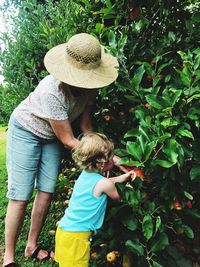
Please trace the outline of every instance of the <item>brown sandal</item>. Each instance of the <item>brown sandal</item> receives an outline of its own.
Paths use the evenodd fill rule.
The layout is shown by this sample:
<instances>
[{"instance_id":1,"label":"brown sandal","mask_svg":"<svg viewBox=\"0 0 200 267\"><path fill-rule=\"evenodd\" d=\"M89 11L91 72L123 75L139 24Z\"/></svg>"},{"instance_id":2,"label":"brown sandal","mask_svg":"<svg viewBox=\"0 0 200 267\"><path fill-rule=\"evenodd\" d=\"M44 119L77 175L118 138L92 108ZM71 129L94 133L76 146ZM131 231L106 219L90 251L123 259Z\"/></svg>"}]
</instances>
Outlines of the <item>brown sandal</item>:
<instances>
[{"instance_id":1,"label":"brown sandal","mask_svg":"<svg viewBox=\"0 0 200 267\"><path fill-rule=\"evenodd\" d=\"M13 263L10 263L6 265L2 266L5 267L18 267L18 266L15 262L11 262Z\"/></svg>"},{"instance_id":2,"label":"brown sandal","mask_svg":"<svg viewBox=\"0 0 200 267\"><path fill-rule=\"evenodd\" d=\"M31 256L31 259L38 259L39 250L40 252L41 248L39 247L37 247L34 251ZM48 255L40 260L41 261L45 261L51 259L51 251L48 251Z\"/></svg>"}]
</instances>

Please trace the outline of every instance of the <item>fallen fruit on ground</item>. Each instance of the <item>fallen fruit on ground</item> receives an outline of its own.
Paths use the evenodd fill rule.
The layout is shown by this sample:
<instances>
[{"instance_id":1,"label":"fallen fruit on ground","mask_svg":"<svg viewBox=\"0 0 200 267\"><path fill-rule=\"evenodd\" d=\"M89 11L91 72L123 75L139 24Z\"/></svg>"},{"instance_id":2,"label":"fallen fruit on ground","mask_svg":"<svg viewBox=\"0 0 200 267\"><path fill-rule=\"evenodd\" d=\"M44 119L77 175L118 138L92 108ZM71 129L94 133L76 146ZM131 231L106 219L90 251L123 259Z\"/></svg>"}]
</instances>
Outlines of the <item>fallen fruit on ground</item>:
<instances>
[{"instance_id":1,"label":"fallen fruit on ground","mask_svg":"<svg viewBox=\"0 0 200 267\"><path fill-rule=\"evenodd\" d=\"M96 252L92 252L91 254L91 258L96 258L97 257L97 253Z\"/></svg>"},{"instance_id":2,"label":"fallen fruit on ground","mask_svg":"<svg viewBox=\"0 0 200 267\"><path fill-rule=\"evenodd\" d=\"M56 231L54 230L50 230L49 233L51 235L55 235Z\"/></svg>"},{"instance_id":3,"label":"fallen fruit on ground","mask_svg":"<svg viewBox=\"0 0 200 267\"><path fill-rule=\"evenodd\" d=\"M118 257L119 257L119 252L117 251L111 251L113 252L109 252L106 256L107 261L111 263L115 263L116 262Z\"/></svg>"}]
</instances>

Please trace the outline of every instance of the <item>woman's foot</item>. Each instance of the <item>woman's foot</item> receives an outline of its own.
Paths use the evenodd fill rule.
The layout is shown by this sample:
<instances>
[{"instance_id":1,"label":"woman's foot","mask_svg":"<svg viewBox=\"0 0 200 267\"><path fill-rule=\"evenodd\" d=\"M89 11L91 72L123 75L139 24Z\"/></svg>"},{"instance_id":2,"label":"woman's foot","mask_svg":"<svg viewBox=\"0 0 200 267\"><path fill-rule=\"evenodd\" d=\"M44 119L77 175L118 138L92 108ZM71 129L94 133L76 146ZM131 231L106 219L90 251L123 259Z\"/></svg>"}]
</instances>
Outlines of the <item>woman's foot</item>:
<instances>
[{"instance_id":1,"label":"woman's foot","mask_svg":"<svg viewBox=\"0 0 200 267\"><path fill-rule=\"evenodd\" d=\"M44 250L39 247L34 248L26 247L25 252L25 257L29 257L33 259L37 259L43 261L43 260L54 259L54 253L51 251L47 252L49 251Z\"/></svg>"}]
</instances>

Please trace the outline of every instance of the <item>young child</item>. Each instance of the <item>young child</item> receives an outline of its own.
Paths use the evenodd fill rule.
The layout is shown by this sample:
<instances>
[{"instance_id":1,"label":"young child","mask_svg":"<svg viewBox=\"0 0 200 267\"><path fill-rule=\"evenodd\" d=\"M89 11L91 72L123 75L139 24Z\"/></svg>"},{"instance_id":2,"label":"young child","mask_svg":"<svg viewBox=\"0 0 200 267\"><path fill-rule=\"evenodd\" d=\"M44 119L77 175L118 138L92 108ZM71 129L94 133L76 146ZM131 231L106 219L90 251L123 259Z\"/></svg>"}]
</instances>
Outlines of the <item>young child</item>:
<instances>
[{"instance_id":1,"label":"young child","mask_svg":"<svg viewBox=\"0 0 200 267\"><path fill-rule=\"evenodd\" d=\"M133 170L122 175L111 178L104 178L103 173L112 169L113 165L113 155L114 145L105 135L97 133L89 133L84 135L73 151L73 158L78 166L83 170L76 182L73 191L68 207L59 223L56 235L55 259L59 264L60 267L87 267L88 265L90 252L90 244L89 239L93 230L94 232L102 226L106 208L107 200L107 196L114 200L120 201L120 196L115 186L116 182L121 183L136 176Z\"/></svg>"}]
</instances>

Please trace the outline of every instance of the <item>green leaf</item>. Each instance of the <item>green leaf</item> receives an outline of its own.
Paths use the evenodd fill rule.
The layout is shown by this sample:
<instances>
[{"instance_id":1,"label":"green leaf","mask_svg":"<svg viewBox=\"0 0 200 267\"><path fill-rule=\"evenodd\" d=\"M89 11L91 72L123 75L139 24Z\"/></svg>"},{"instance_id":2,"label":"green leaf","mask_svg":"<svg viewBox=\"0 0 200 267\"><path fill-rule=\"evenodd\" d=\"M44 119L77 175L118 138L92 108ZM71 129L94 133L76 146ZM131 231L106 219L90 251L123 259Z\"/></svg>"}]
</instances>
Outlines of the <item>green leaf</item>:
<instances>
[{"instance_id":1,"label":"green leaf","mask_svg":"<svg viewBox=\"0 0 200 267\"><path fill-rule=\"evenodd\" d=\"M195 209L186 209L184 212L188 215L189 215L195 218L200 219L200 214L199 210Z\"/></svg>"},{"instance_id":2,"label":"green leaf","mask_svg":"<svg viewBox=\"0 0 200 267\"><path fill-rule=\"evenodd\" d=\"M194 140L194 136L193 135L191 131L190 133L190 131L186 129L181 128L179 129L178 129L177 133L182 136L184 136L192 139L193 140Z\"/></svg>"},{"instance_id":3,"label":"green leaf","mask_svg":"<svg viewBox=\"0 0 200 267\"><path fill-rule=\"evenodd\" d=\"M162 71L160 70L162 70L166 67L170 65L169 61L168 63L165 63L161 65L158 69L159 73Z\"/></svg>"},{"instance_id":4,"label":"green leaf","mask_svg":"<svg viewBox=\"0 0 200 267\"><path fill-rule=\"evenodd\" d=\"M185 191L184 190L184 194L188 199L193 200L193 196L189 193Z\"/></svg>"},{"instance_id":5,"label":"green leaf","mask_svg":"<svg viewBox=\"0 0 200 267\"><path fill-rule=\"evenodd\" d=\"M194 65L194 70L197 70L199 68L200 62L200 54L198 54L195 56Z\"/></svg>"},{"instance_id":6,"label":"green leaf","mask_svg":"<svg viewBox=\"0 0 200 267\"><path fill-rule=\"evenodd\" d=\"M163 149L163 151L166 155L169 160L170 161L176 163L177 161L178 155L177 150L178 152L178 144L176 140L174 139L170 139L166 144Z\"/></svg>"},{"instance_id":7,"label":"green leaf","mask_svg":"<svg viewBox=\"0 0 200 267\"><path fill-rule=\"evenodd\" d=\"M136 166L136 167L141 165L141 163L137 161L134 161L127 157L124 157L120 159L119 164L122 165Z\"/></svg>"},{"instance_id":8,"label":"green leaf","mask_svg":"<svg viewBox=\"0 0 200 267\"><path fill-rule=\"evenodd\" d=\"M136 160L141 161L142 157L142 152L138 144L134 142L129 142L131 141L127 142L127 146L126 146L128 153L132 155Z\"/></svg>"},{"instance_id":9,"label":"green leaf","mask_svg":"<svg viewBox=\"0 0 200 267\"><path fill-rule=\"evenodd\" d=\"M156 147L157 143L156 141L153 141L149 143L145 146L144 156L145 154L144 161L145 163L149 158L154 148Z\"/></svg>"},{"instance_id":10,"label":"green leaf","mask_svg":"<svg viewBox=\"0 0 200 267\"><path fill-rule=\"evenodd\" d=\"M180 74L180 77L183 84L184 85L188 87L190 86L191 82L191 75L186 67L184 67Z\"/></svg>"},{"instance_id":11,"label":"green leaf","mask_svg":"<svg viewBox=\"0 0 200 267\"><path fill-rule=\"evenodd\" d=\"M156 225L155 232L159 231L157 230L160 229L162 222L161 221L161 217L159 216L157 217L156 218Z\"/></svg>"},{"instance_id":12,"label":"green leaf","mask_svg":"<svg viewBox=\"0 0 200 267\"><path fill-rule=\"evenodd\" d=\"M133 217L133 215L129 215L125 217L122 219L122 224L127 228L132 231L135 231L137 228L138 223L137 222Z\"/></svg>"},{"instance_id":13,"label":"green leaf","mask_svg":"<svg viewBox=\"0 0 200 267\"><path fill-rule=\"evenodd\" d=\"M174 120L176 119L169 118L165 118L161 123L161 125L165 126L163 127L165 128L169 127L176 126L178 125L178 121Z\"/></svg>"},{"instance_id":14,"label":"green leaf","mask_svg":"<svg viewBox=\"0 0 200 267\"><path fill-rule=\"evenodd\" d=\"M169 82L171 79L171 75L169 73L165 78L165 83Z\"/></svg>"},{"instance_id":15,"label":"green leaf","mask_svg":"<svg viewBox=\"0 0 200 267\"><path fill-rule=\"evenodd\" d=\"M176 262L176 263L178 266L179 267L191 267L192 266L192 262L190 260L183 257L179 258Z\"/></svg>"},{"instance_id":16,"label":"green leaf","mask_svg":"<svg viewBox=\"0 0 200 267\"><path fill-rule=\"evenodd\" d=\"M171 99L172 106L174 106L176 103L181 94L182 94L182 90L172 90L173 93Z\"/></svg>"},{"instance_id":17,"label":"green leaf","mask_svg":"<svg viewBox=\"0 0 200 267\"><path fill-rule=\"evenodd\" d=\"M175 164L177 163L175 163L170 161L162 160L155 160L154 163L154 165L158 165L165 168L169 168Z\"/></svg>"},{"instance_id":18,"label":"green leaf","mask_svg":"<svg viewBox=\"0 0 200 267\"><path fill-rule=\"evenodd\" d=\"M164 267L164 266L157 262L153 260L152 261L152 265L150 266L155 267Z\"/></svg>"},{"instance_id":19,"label":"green leaf","mask_svg":"<svg viewBox=\"0 0 200 267\"><path fill-rule=\"evenodd\" d=\"M162 143L167 139L171 137L171 133L165 133L165 134L160 136L160 137L157 138L157 141L160 143Z\"/></svg>"},{"instance_id":20,"label":"green leaf","mask_svg":"<svg viewBox=\"0 0 200 267\"><path fill-rule=\"evenodd\" d=\"M138 135L138 129L134 129L129 131L124 135L124 138L135 137L139 136Z\"/></svg>"},{"instance_id":21,"label":"green leaf","mask_svg":"<svg viewBox=\"0 0 200 267\"><path fill-rule=\"evenodd\" d=\"M107 7L107 8L111 9L112 8L112 4L110 0L106 0L105 3Z\"/></svg>"},{"instance_id":22,"label":"green leaf","mask_svg":"<svg viewBox=\"0 0 200 267\"><path fill-rule=\"evenodd\" d=\"M144 234L144 236L148 239L150 239L152 237L153 233L153 226L152 217L148 214L144 216L142 223L142 230Z\"/></svg>"},{"instance_id":23,"label":"green leaf","mask_svg":"<svg viewBox=\"0 0 200 267\"><path fill-rule=\"evenodd\" d=\"M143 111L141 110L136 110L135 113L136 118L141 121L144 122L145 122L144 119L145 119L145 115Z\"/></svg>"},{"instance_id":24,"label":"green leaf","mask_svg":"<svg viewBox=\"0 0 200 267\"><path fill-rule=\"evenodd\" d=\"M124 149L118 149L120 148L116 149L115 148L114 153L120 157L123 157L127 155L128 154L126 150Z\"/></svg>"},{"instance_id":25,"label":"green leaf","mask_svg":"<svg viewBox=\"0 0 200 267\"><path fill-rule=\"evenodd\" d=\"M175 36L174 32L169 31L168 34L169 41L170 39L173 43L176 39L176 34Z\"/></svg>"},{"instance_id":26,"label":"green leaf","mask_svg":"<svg viewBox=\"0 0 200 267\"><path fill-rule=\"evenodd\" d=\"M115 35L113 31L109 31L108 33L108 37L109 45L112 47L116 47L117 45Z\"/></svg>"},{"instance_id":27,"label":"green leaf","mask_svg":"<svg viewBox=\"0 0 200 267\"><path fill-rule=\"evenodd\" d=\"M194 234L192 228L187 225L183 225L181 226L184 230L184 232L188 238L193 239L194 238Z\"/></svg>"},{"instance_id":28,"label":"green leaf","mask_svg":"<svg viewBox=\"0 0 200 267\"><path fill-rule=\"evenodd\" d=\"M196 94L192 95L189 99L188 97L187 103L189 103L194 99L199 99L200 98L200 94Z\"/></svg>"},{"instance_id":29,"label":"green leaf","mask_svg":"<svg viewBox=\"0 0 200 267\"><path fill-rule=\"evenodd\" d=\"M134 86L137 88L140 84L145 71L144 66L145 65L141 65L135 72L135 74L132 80L133 87Z\"/></svg>"},{"instance_id":30,"label":"green leaf","mask_svg":"<svg viewBox=\"0 0 200 267\"><path fill-rule=\"evenodd\" d=\"M149 142L150 140L148 134L146 131L147 129L140 126L139 127L139 131Z\"/></svg>"},{"instance_id":31,"label":"green leaf","mask_svg":"<svg viewBox=\"0 0 200 267\"><path fill-rule=\"evenodd\" d=\"M153 252L157 252L163 250L169 245L168 236L167 237L166 233L162 233L158 235L157 236L155 240L154 238L151 249Z\"/></svg>"},{"instance_id":32,"label":"green leaf","mask_svg":"<svg viewBox=\"0 0 200 267\"><path fill-rule=\"evenodd\" d=\"M131 251L135 254L139 256L143 256L144 254L144 250L142 246L142 245L135 241L133 242L132 240L128 240L125 242L125 246Z\"/></svg>"},{"instance_id":33,"label":"green leaf","mask_svg":"<svg viewBox=\"0 0 200 267\"><path fill-rule=\"evenodd\" d=\"M182 254L175 249L174 247L170 246L167 249L167 251L170 257L171 256L173 258L176 263L175 265L171 265L173 266L184 267L191 267L192 265L192 264L189 260L184 258ZM171 267L171 266L170 264L170 267Z\"/></svg>"},{"instance_id":34,"label":"green leaf","mask_svg":"<svg viewBox=\"0 0 200 267\"><path fill-rule=\"evenodd\" d=\"M163 99L161 97L153 95L150 95L146 96L146 99L149 104L153 107L157 109L161 109L165 108L165 104Z\"/></svg>"},{"instance_id":35,"label":"green leaf","mask_svg":"<svg viewBox=\"0 0 200 267\"><path fill-rule=\"evenodd\" d=\"M191 180L196 180L200 178L200 166L194 166L196 167L192 167L192 169L190 171L190 176Z\"/></svg>"},{"instance_id":36,"label":"green leaf","mask_svg":"<svg viewBox=\"0 0 200 267\"><path fill-rule=\"evenodd\" d=\"M127 208L127 204L123 204L116 207L112 207L109 211L109 213L106 217L107 222L108 221L112 219L113 217L117 216L117 212L118 214L122 209L124 210L126 206ZM120 190L119 188L118 185L119 187L119 182L117 185L118 188L120 192ZM121 187L121 191L123 191L122 189Z\"/></svg>"},{"instance_id":37,"label":"green leaf","mask_svg":"<svg viewBox=\"0 0 200 267\"><path fill-rule=\"evenodd\" d=\"M137 138L137 140L139 143L142 153L143 154L144 154L144 150L145 144L144 137L141 135L140 134Z\"/></svg>"}]
</instances>

